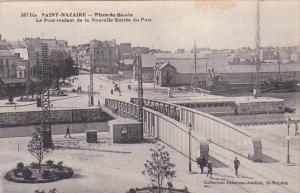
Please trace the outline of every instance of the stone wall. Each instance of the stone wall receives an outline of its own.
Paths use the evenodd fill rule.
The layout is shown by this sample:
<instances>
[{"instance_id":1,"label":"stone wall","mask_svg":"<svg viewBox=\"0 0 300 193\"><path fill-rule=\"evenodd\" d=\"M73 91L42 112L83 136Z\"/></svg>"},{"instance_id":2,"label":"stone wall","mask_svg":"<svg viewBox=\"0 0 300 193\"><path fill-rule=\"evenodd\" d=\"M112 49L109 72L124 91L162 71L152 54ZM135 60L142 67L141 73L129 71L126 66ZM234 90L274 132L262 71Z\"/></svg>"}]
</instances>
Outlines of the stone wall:
<instances>
[{"instance_id":1,"label":"stone wall","mask_svg":"<svg viewBox=\"0 0 300 193\"><path fill-rule=\"evenodd\" d=\"M68 109L66 110L53 110L51 111L52 123L54 124L73 123L78 123L99 122L106 122L113 119L111 116L104 112L99 109ZM0 127L1 127L23 126L28 125L39 125L41 120L42 120L42 112L40 111L28 111L26 112L12 112L0 113Z\"/></svg>"}]
</instances>

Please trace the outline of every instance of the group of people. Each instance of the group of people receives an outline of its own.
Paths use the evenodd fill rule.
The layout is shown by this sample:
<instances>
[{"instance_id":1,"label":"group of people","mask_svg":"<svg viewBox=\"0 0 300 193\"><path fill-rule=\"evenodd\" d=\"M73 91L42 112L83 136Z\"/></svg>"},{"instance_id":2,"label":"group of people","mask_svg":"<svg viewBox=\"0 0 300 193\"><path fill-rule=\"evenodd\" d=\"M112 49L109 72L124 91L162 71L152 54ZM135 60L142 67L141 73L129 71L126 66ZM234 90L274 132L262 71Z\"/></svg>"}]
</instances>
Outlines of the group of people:
<instances>
[{"instance_id":1,"label":"group of people","mask_svg":"<svg viewBox=\"0 0 300 193\"><path fill-rule=\"evenodd\" d=\"M199 166L201 170L201 174L203 174L204 168L206 165L207 169L207 178L210 174L210 178L212 178L212 169L213 171L212 161L209 159L207 160L204 155L200 155L200 157L198 157L196 161ZM233 162L235 171L235 174L238 178L238 170L240 165L240 161L239 161L236 156Z\"/></svg>"}]
</instances>

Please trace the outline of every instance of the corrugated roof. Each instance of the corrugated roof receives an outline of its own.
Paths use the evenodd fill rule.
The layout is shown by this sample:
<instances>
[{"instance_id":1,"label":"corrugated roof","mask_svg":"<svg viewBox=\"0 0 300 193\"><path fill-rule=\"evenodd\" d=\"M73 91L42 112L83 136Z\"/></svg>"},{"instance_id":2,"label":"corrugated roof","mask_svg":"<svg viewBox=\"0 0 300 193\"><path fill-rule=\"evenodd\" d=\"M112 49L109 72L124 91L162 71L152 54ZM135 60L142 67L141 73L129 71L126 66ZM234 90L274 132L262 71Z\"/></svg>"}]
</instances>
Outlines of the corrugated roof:
<instances>
[{"instance_id":1,"label":"corrugated roof","mask_svg":"<svg viewBox=\"0 0 300 193\"><path fill-rule=\"evenodd\" d=\"M142 66L145 67L149 67L160 66L165 63L168 63L176 65L178 64L182 64L184 65L188 63L189 64L194 64L194 54L192 53L154 53L152 54L142 54ZM205 64L205 59L207 56L207 63L213 65L223 65L228 63L224 54L220 53L215 53L209 54L199 53L195 56L197 56L197 64L199 65L201 64Z\"/></svg>"},{"instance_id":2,"label":"corrugated roof","mask_svg":"<svg viewBox=\"0 0 300 193\"><path fill-rule=\"evenodd\" d=\"M141 57L142 67L154 67L156 63L156 58L154 54L142 54Z\"/></svg>"},{"instance_id":3,"label":"corrugated roof","mask_svg":"<svg viewBox=\"0 0 300 193\"><path fill-rule=\"evenodd\" d=\"M227 64L223 65L208 65L208 68L214 68L215 73L245 73L250 72L255 73L256 71L256 66L254 65L232 65ZM178 73L194 73L194 66L193 62L177 63L172 62L174 63L169 63L175 67ZM300 71L300 65L298 64L282 64L280 67L281 72L287 72ZM278 72L278 64L266 63L261 64L261 68L260 72ZM206 69L205 64L201 64L197 62L197 73L205 73Z\"/></svg>"}]
</instances>

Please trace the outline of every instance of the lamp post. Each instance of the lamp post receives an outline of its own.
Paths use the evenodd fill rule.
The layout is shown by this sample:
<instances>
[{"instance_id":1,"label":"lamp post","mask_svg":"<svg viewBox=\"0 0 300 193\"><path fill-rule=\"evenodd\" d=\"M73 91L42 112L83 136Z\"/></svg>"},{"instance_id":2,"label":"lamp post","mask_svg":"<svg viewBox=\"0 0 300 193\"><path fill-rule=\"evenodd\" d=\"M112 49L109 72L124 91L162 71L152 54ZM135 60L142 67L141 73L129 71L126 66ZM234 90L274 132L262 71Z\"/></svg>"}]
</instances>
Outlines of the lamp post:
<instances>
[{"instance_id":1,"label":"lamp post","mask_svg":"<svg viewBox=\"0 0 300 193\"><path fill-rule=\"evenodd\" d=\"M188 127L190 128L188 128L189 140L189 172L193 171L192 170L191 165L191 137L192 125L190 122Z\"/></svg>"},{"instance_id":2,"label":"lamp post","mask_svg":"<svg viewBox=\"0 0 300 193\"><path fill-rule=\"evenodd\" d=\"M287 124L287 129L288 127L287 134L287 164L290 164L290 152L289 147L290 143L289 145L290 140L289 129L291 124L291 120L289 117Z\"/></svg>"}]
</instances>

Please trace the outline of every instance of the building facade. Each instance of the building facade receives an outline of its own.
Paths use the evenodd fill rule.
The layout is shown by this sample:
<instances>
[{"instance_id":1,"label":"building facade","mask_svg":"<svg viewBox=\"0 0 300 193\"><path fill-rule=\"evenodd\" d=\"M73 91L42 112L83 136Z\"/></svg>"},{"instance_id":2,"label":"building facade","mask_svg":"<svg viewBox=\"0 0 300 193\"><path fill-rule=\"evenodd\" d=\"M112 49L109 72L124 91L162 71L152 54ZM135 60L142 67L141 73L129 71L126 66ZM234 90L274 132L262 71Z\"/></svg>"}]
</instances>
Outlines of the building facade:
<instances>
[{"instance_id":1,"label":"building facade","mask_svg":"<svg viewBox=\"0 0 300 193\"><path fill-rule=\"evenodd\" d=\"M131 58L132 56L132 48L131 43L121 43L121 44L117 46L118 50L118 60L122 60Z\"/></svg>"},{"instance_id":2,"label":"building facade","mask_svg":"<svg viewBox=\"0 0 300 193\"><path fill-rule=\"evenodd\" d=\"M8 50L0 50L0 78L15 78L16 76L16 68L18 64L19 60L18 55Z\"/></svg>"},{"instance_id":3,"label":"building facade","mask_svg":"<svg viewBox=\"0 0 300 193\"><path fill-rule=\"evenodd\" d=\"M105 73L107 74L116 73L116 68L118 63L117 48L115 40L109 41L105 41L94 40L90 41L90 50L89 50L91 62L92 70L96 73Z\"/></svg>"}]
</instances>

